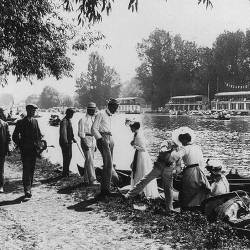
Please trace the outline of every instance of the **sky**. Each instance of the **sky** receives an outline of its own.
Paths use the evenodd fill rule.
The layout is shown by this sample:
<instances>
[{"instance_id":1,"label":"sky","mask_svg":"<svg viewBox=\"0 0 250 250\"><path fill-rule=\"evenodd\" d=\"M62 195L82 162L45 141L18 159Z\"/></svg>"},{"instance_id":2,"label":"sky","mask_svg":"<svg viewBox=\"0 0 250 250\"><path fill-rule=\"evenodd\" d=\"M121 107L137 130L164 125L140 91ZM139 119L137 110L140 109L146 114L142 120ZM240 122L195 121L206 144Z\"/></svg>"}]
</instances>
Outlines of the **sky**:
<instances>
[{"instance_id":1,"label":"sky","mask_svg":"<svg viewBox=\"0 0 250 250\"><path fill-rule=\"evenodd\" d=\"M163 29L169 32L173 35L180 34L184 40L194 41L200 46L206 46L211 47L217 36L226 30L231 31L235 31L239 29L245 31L250 28L250 0L212 0L213 4L213 8L206 9L204 5L198 5L196 0L166 0L139 0L139 9L137 13L132 13L127 8L129 0L116 0L109 16L104 16L102 23L96 25L93 29L100 30L106 37L105 42L111 45L111 49L104 49L102 45L93 48L87 52L80 52L77 56L71 55L72 60L75 64L75 69L72 73L73 78L64 78L58 81L53 78L48 78L42 81L33 80L33 86L28 82L16 82L15 77L10 77L7 86L3 88L0 87L0 93L10 93L14 95L16 103L21 101L31 94L40 94L44 86L49 85L54 87L61 92L65 94L73 95L75 90L74 86L76 79L80 76L81 72L86 72L87 68L89 52L94 51L98 51L104 58L106 64L115 68L119 74L122 82L129 80L136 75L135 70L140 64L136 51L136 47L137 43L148 37L151 32L157 28Z\"/></svg>"}]
</instances>

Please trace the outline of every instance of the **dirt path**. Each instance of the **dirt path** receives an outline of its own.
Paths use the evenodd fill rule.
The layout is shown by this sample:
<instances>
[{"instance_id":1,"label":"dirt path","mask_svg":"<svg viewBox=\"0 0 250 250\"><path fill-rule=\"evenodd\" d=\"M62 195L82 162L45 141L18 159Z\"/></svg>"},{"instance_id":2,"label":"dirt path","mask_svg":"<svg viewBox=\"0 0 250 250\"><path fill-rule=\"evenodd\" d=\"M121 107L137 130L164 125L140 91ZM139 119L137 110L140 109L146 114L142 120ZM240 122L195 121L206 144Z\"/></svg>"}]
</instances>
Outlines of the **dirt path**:
<instances>
[{"instance_id":1,"label":"dirt path","mask_svg":"<svg viewBox=\"0 0 250 250\"><path fill-rule=\"evenodd\" d=\"M115 219L108 218L105 212L96 209L97 204L88 200L88 204L84 201L78 203L73 199L71 195L60 192L54 187L45 183L40 182L38 177L35 181L32 200L26 202L22 202L20 197L23 195L20 170L18 171L12 166L5 166L5 174L7 181L5 188L5 193L0 195L0 249L62 249L159 249L171 249L167 246L163 246L155 240L147 238L139 234L133 232L133 225L129 224L123 224Z\"/></svg>"}]
</instances>

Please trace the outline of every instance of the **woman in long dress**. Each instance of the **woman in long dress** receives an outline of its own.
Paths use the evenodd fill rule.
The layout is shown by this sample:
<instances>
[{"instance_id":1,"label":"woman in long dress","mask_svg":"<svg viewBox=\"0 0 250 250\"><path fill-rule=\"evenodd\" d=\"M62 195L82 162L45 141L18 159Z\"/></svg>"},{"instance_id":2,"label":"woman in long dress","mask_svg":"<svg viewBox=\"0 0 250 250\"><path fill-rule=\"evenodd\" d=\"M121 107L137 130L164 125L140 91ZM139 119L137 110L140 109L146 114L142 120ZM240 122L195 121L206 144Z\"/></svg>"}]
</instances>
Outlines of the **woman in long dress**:
<instances>
[{"instance_id":1,"label":"woman in long dress","mask_svg":"<svg viewBox=\"0 0 250 250\"><path fill-rule=\"evenodd\" d=\"M172 136L173 141L179 146L179 151L171 153L172 159L177 162L182 159L185 166L183 171L182 184L182 188L179 197L181 205L182 210L187 210L198 207L211 191L211 187L208 181L204 172L205 161L204 160L202 151L200 147L194 143L195 136L193 130L187 127L181 127L173 131Z\"/></svg>"},{"instance_id":2,"label":"woman in long dress","mask_svg":"<svg viewBox=\"0 0 250 250\"><path fill-rule=\"evenodd\" d=\"M149 154L146 148L145 141L145 139L142 132L141 131L139 122L133 122L130 126L131 130L134 134L134 138L131 144L134 147L135 151L134 157L133 161L131 165L132 172L131 179L131 188L132 188L147 174L151 171L153 167L151 159ZM142 190L147 198L155 199L155 198L159 197L157 183L156 179L152 181Z\"/></svg>"}]
</instances>

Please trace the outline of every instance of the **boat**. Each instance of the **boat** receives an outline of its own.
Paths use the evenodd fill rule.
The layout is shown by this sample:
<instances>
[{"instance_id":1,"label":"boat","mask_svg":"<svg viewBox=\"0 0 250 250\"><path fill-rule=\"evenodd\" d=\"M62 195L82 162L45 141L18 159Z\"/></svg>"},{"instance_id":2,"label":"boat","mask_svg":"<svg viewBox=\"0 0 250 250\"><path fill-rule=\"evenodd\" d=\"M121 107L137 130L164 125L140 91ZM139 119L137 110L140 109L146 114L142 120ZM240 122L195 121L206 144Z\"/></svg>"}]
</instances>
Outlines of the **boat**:
<instances>
[{"instance_id":1,"label":"boat","mask_svg":"<svg viewBox=\"0 0 250 250\"><path fill-rule=\"evenodd\" d=\"M49 123L49 125L52 126L59 126L61 119L60 121L59 115L53 114L50 116Z\"/></svg>"},{"instance_id":2,"label":"boat","mask_svg":"<svg viewBox=\"0 0 250 250\"><path fill-rule=\"evenodd\" d=\"M250 191L250 177L243 177L236 173L237 174L229 174L226 176L228 180L230 187L230 189L231 191L240 190L238 189L248 192ZM116 169L116 173L118 174L119 180L119 187L122 187L130 184L130 182L131 170L124 170ZM174 179L174 188L178 190L180 190L181 184L181 176L178 176L178 177ZM162 182L161 178L159 178L157 179L158 187L162 188ZM210 176L208 176L208 179L210 179Z\"/></svg>"},{"instance_id":3,"label":"boat","mask_svg":"<svg viewBox=\"0 0 250 250\"><path fill-rule=\"evenodd\" d=\"M15 125L18 119L17 117L8 117L6 120L6 121L8 124L9 125Z\"/></svg>"},{"instance_id":4,"label":"boat","mask_svg":"<svg viewBox=\"0 0 250 250\"><path fill-rule=\"evenodd\" d=\"M247 192L240 190L220 195L214 196L204 200L201 205L201 211L207 216L208 220L212 222L217 220L221 220L227 223L235 229L239 236L244 236L250 239L250 200L249 196Z\"/></svg>"}]
</instances>

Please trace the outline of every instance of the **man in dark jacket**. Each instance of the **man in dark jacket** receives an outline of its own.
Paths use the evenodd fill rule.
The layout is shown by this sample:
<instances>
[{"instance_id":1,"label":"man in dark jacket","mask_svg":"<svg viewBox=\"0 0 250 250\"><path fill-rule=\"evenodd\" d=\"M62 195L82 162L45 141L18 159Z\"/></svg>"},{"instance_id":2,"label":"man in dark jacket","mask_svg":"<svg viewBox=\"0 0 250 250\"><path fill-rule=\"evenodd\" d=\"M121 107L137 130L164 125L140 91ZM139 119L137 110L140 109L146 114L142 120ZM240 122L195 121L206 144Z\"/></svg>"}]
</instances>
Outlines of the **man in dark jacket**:
<instances>
[{"instance_id":1,"label":"man in dark jacket","mask_svg":"<svg viewBox=\"0 0 250 250\"><path fill-rule=\"evenodd\" d=\"M3 111L1 107L0 109L0 193L3 193L4 179L4 167L5 157L9 151L9 144L11 140L9 131L8 126L8 125L3 119L5 118L1 114L3 114Z\"/></svg>"},{"instance_id":2,"label":"man in dark jacket","mask_svg":"<svg viewBox=\"0 0 250 250\"><path fill-rule=\"evenodd\" d=\"M76 141L74 138L73 128L72 127L71 118L73 117L74 111L73 109L69 108L66 110L66 114L65 116L60 123L60 127L59 142L62 152L63 158L63 169L62 176L64 177L68 177L69 175L69 168L72 156L72 143L75 143Z\"/></svg>"},{"instance_id":3,"label":"man in dark jacket","mask_svg":"<svg viewBox=\"0 0 250 250\"><path fill-rule=\"evenodd\" d=\"M32 186L35 167L37 155L37 146L42 137L39 126L37 121L34 117L37 106L33 104L26 105L27 116L17 122L12 138L15 143L19 148L21 152L21 158L23 165L23 182L25 197L29 199L32 196L31 191L31 186Z\"/></svg>"}]
</instances>

